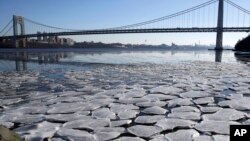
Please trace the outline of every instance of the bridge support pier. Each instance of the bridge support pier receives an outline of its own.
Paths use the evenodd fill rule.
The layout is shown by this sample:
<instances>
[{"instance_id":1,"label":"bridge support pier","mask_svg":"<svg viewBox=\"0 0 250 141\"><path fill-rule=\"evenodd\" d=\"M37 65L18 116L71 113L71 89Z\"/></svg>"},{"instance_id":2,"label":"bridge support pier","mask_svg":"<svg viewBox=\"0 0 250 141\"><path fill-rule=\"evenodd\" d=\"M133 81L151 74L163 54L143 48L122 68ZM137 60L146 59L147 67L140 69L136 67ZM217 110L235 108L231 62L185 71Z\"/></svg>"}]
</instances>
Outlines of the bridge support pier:
<instances>
[{"instance_id":1,"label":"bridge support pier","mask_svg":"<svg viewBox=\"0 0 250 141\"><path fill-rule=\"evenodd\" d=\"M224 16L224 0L219 0L218 15L217 30L216 45L215 50L223 50L223 22L224 18L223 20Z\"/></svg>"},{"instance_id":2,"label":"bridge support pier","mask_svg":"<svg viewBox=\"0 0 250 141\"><path fill-rule=\"evenodd\" d=\"M15 48L19 48L20 47L25 48L26 46L26 40L24 39L14 39L14 44Z\"/></svg>"}]
</instances>

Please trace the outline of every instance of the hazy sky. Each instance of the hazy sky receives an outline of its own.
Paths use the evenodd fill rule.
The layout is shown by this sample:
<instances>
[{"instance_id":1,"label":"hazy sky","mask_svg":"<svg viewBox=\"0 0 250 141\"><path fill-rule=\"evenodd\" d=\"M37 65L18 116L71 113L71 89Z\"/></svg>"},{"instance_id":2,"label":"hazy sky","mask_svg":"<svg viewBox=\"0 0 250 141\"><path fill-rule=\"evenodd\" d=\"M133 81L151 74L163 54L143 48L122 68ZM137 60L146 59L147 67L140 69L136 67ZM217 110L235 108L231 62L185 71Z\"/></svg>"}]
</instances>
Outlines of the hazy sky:
<instances>
[{"instance_id":1,"label":"hazy sky","mask_svg":"<svg viewBox=\"0 0 250 141\"><path fill-rule=\"evenodd\" d=\"M87 29L104 28L120 26L145 21L175 13L179 11L183 10L208 1L209 0L0 0L0 31L12 17L13 14L20 15L38 22L59 27L75 29ZM180 44L192 44L196 43L207 44L215 44L215 33L168 33L166 34L149 34L103 35L79 36L74 36L73 38L78 41L96 41L111 42L134 43L160 44L163 43L169 44L173 42ZM239 13L237 10L232 10L225 5L225 12L228 11L236 14L229 15L225 14L228 18L225 24L229 24L236 21L240 20L240 24L244 18L246 25L250 23L250 17L242 14L240 19L233 18ZM233 45L240 39L249 34L243 33L225 33L224 45ZM207 19L201 16L204 20L201 19L199 25L204 25L210 22L215 23L211 18L217 13L213 9L218 8L214 5L208 7L199 13L210 11L210 19ZM249 10L250 10L250 0L231 0ZM160 23L159 26L161 26L165 23Z\"/></svg>"}]
</instances>

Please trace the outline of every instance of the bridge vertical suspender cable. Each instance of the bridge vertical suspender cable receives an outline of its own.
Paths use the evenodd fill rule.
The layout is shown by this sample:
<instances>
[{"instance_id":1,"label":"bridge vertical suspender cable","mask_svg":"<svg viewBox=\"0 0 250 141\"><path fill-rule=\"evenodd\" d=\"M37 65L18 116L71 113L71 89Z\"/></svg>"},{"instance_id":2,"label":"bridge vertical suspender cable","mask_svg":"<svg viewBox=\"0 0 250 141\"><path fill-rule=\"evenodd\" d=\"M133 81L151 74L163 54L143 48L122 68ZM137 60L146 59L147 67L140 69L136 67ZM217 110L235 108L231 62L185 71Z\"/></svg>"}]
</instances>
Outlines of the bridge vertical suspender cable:
<instances>
[{"instance_id":1,"label":"bridge vertical suspender cable","mask_svg":"<svg viewBox=\"0 0 250 141\"><path fill-rule=\"evenodd\" d=\"M244 24L245 26L245 16L248 15L249 22L248 22L247 26L250 27L250 11L238 5L230 0L225 0L225 2L229 5L230 5L235 8L236 8L238 13L237 12L238 15L237 20L237 24L238 28L240 25L239 20L240 22L240 12L239 14L240 11L243 12L243 25L245 28Z\"/></svg>"},{"instance_id":2,"label":"bridge vertical suspender cable","mask_svg":"<svg viewBox=\"0 0 250 141\"><path fill-rule=\"evenodd\" d=\"M168 28L170 28L177 25L175 24L178 23L181 25L181 22L177 19L172 19L179 16L181 18L179 19L184 19L183 23L183 27L188 27L190 24L189 20L191 19L190 13L197 10L200 13L201 10L200 9L204 7L208 6L218 1L219 0L211 0L207 2L206 2L188 9L169 15L155 19L147 21L134 24L117 27L100 29L93 29L96 30L116 30L129 29L133 29L142 28L146 26L151 28L155 28L155 26L153 25L149 25L151 24L163 21L168 20L169 26ZM27 18L23 17L24 19L27 23L31 23L31 25L36 25L36 27L33 27L34 29L28 30L31 32L33 31L32 35L33 34L38 34L35 32L35 28L37 29L38 28L40 32L47 32L51 33L59 31L62 32L72 32L87 31L91 31L89 30L69 29L52 26L44 24L31 20ZM10 21L4 29L4 30L10 25L11 21ZM8 30L4 35L6 35L11 29L10 27ZM196 14L199 18L200 20L200 16L202 15L198 14ZM197 20L195 21L199 22L199 20Z\"/></svg>"},{"instance_id":3,"label":"bridge vertical suspender cable","mask_svg":"<svg viewBox=\"0 0 250 141\"><path fill-rule=\"evenodd\" d=\"M207 2L201 4L185 10L175 13L170 15L155 19L147 21L134 24L122 26L110 28L98 29L93 29L96 30L117 30L128 29L137 28L146 25L150 25L150 24L166 20L171 19L175 17L187 14L190 12L201 9L202 8L212 4L218 1L219 0L211 0ZM31 23L39 25L45 27L58 30L71 31L87 31L85 30L73 29L69 29L57 27L44 24L37 22L34 21L24 17L26 21ZM173 20L169 22L171 23L175 22Z\"/></svg>"},{"instance_id":4,"label":"bridge vertical suspender cable","mask_svg":"<svg viewBox=\"0 0 250 141\"><path fill-rule=\"evenodd\" d=\"M218 0L211 0L201 4L185 10L159 18L138 23L122 26L109 28L95 29L88 30L70 29L62 28L48 25L37 22L24 17L25 24L29 24L35 28L29 31L34 33L26 33L25 37L37 37L37 31L41 32L40 36L44 35L49 36L72 35L100 34L106 34L129 33L150 33L155 32L153 33L166 32L215 32L217 25L214 24L210 25L211 21L214 23L217 23L216 19L217 15L216 10L217 12L217 4ZM238 18L243 11L245 13L243 17L246 15L250 15L250 12L229 0L223 0L230 5L236 8L240 11ZM243 23L239 23L239 20L235 20L238 28ZM160 23L166 23L163 28L159 28ZM4 31L8 29L5 36L11 29L7 26ZM206 18L211 16L212 20L207 20ZM204 25L204 21L208 21L208 25ZM246 31L249 29L242 29L241 27L240 31ZM230 29L230 31L237 31L237 29ZM211 7L215 9L211 13ZM208 12L205 12L207 8L209 9ZM225 31L229 31L229 29L225 29ZM205 16L207 14L210 16Z\"/></svg>"}]
</instances>

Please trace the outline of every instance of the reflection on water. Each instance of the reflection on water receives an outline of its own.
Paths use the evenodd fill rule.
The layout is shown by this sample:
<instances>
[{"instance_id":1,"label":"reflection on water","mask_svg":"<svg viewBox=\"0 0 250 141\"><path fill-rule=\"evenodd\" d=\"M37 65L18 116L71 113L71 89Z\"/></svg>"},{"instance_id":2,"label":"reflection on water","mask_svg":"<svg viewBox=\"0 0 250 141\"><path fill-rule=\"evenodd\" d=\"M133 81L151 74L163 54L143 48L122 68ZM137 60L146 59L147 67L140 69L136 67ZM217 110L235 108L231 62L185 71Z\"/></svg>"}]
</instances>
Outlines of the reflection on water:
<instances>
[{"instance_id":1,"label":"reflection on water","mask_svg":"<svg viewBox=\"0 0 250 141\"><path fill-rule=\"evenodd\" d=\"M204 61L230 63L245 63L250 62L250 58L234 55L234 52L230 51L217 52L204 50L202 51L179 51L175 50L171 51L109 51L111 52L103 51L97 51L83 51L61 52L50 51L42 52L37 51L29 52L9 52L0 52L0 71L15 71L36 70L41 71L51 69L61 69L65 70L72 69L81 69L79 70L85 69L94 64L145 64L149 63L153 64L176 63L182 62L199 61Z\"/></svg>"},{"instance_id":2,"label":"reflection on water","mask_svg":"<svg viewBox=\"0 0 250 141\"><path fill-rule=\"evenodd\" d=\"M235 54L235 57L237 61L243 63L244 64L248 64L246 63L250 62L250 55L239 55Z\"/></svg>"},{"instance_id":3,"label":"reflection on water","mask_svg":"<svg viewBox=\"0 0 250 141\"><path fill-rule=\"evenodd\" d=\"M215 62L222 62L222 55L223 51L215 51Z\"/></svg>"}]
</instances>

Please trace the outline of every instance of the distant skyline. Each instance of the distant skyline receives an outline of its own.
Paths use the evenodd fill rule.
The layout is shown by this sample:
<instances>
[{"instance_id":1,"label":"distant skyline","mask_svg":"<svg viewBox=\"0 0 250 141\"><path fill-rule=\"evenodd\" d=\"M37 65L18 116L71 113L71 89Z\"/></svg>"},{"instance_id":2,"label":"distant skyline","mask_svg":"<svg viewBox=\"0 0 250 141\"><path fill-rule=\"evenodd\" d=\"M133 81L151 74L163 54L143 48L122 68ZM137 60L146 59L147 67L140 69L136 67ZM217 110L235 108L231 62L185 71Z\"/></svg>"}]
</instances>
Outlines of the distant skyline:
<instances>
[{"instance_id":1,"label":"distant skyline","mask_svg":"<svg viewBox=\"0 0 250 141\"><path fill-rule=\"evenodd\" d=\"M111 0L107 1L97 0L41 0L0 0L0 31L12 17L13 14L23 16L38 22L58 27L76 29L88 29L107 28L121 26L145 21L157 18L175 13L179 11L184 10L205 2L210 0ZM138 44L170 44L173 42L177 44L184 45L184 44L191 45L196 43L199 44L215 44L216 33L163 33L159 34L141 34L109 35L69 36L77 41L93 41L97 42L100 41L108 43L116 42ZM224 33L224 45L229 45L233 46L238 40L250 34L247 33ZM230 0L249 10L250 10L250 0ZM211 14L216 14L212 9ZM230 17L234 17L236 15L230 15ZM218 8L213 6L211 9ZM225 5L225 12L227 10ZM230 25L230 20L228 21ZM225 16L229 16L225 14ZM208 21L204 21L204 23Z\"/></svg>"}]
</instances>

